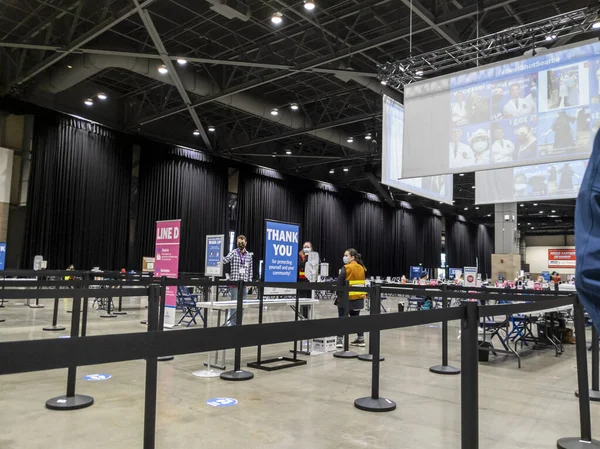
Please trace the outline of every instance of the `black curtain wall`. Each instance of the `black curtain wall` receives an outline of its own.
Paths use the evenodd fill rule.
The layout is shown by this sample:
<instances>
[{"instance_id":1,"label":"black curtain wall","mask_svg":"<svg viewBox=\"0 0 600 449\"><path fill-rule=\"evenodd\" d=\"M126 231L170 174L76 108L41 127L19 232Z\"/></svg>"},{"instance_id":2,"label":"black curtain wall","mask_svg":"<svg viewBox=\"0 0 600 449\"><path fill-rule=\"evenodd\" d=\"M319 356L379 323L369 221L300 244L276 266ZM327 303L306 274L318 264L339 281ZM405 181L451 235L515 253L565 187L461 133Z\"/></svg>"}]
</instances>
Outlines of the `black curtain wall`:
<instances>
[{"instance_id":1,"label":"black curtain wall","mask_svg":"<svg viewBox=\"0 0 600 449\"><path fill-rule=\"evenodd\" d=\"M441 258L442 244L441 240L442 230L442 223L441 216L426 213L422 213L419 215L420 227L419 231L421 248L420 255L423 259L418 262L422 263L424 268L437 268L441 267Z\"/></svg>"},{"instance_id":2,"label":"black curtain wall","mask_svg":"<svg viewBox=\"0 0 600 449\"><path fill-rule=\"evenodd\" d=\"M457 217L446 217L446 254L448 267L453 268L462 268L466 266L472 267L476 266L477 258L478 254L477 249L477 227L469 223L463 221Z\"/></svg>"},{"instance_id":3,"label":"black curtain wall","mask_svg":"<svg viewBox=\"0 0 600 449\"><path fill-rule=\"evenodd\" d=\"M477 245L479 269L483 279L491 278L492 270L491 257L494 251L494 231L492 227L483 225L482 224L477 226Z\"/></svg>"},{"instance_id":4,"label":"black curtain wall","mask_svg":"<svg viewBox=\"0 0 600 449\"><path fill-rule=\"evenodd\" d=\"M48 268L65 269L71 264L80 269L89 269L96 266L106 269L119 269L125 266L127 259L129 190L131 171L132 147L125 137L101 126L82 120L57 114L40 114L35 117L32 163L29 183L28 202L22 268L32 268L35 255L42 255L48 262Z\"/></svg>"},{"instance_id":5,"label":"black curtain wall","mask_svg":"<svg viewBox=\"0 0 600 449\"><path fill-rule=\"evenodd\" d=\"M205 235L218 234L228 234L227 216L228 210L228 178L227 167L212 162L204 154L182 148L154 142L147 142L142 145L140 165L138 209L132 257L130 259L130 267L141 268L142 256L154 256L157 220L181 219L181 240L179 270L183 272L204 272Z\"/></svg>"}]
</instances>

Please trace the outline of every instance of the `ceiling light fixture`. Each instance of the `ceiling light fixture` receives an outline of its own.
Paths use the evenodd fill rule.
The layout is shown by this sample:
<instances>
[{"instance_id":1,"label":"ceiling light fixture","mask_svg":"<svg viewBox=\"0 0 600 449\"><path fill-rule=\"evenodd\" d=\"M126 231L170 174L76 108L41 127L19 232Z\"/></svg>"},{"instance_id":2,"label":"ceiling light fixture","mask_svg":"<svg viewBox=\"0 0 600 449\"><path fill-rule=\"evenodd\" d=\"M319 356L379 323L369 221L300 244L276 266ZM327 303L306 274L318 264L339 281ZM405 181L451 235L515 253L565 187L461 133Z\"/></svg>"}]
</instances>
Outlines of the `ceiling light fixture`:
<instances>
[{"instance_id":1,"label":"ceiling light fixture","mask_svg":"<svg viewBox=\"0 0 600 449\"><path fill-rule=\"evenodd\" d=\"M344 172L348 172L349 170L349 168L344 168L343 170Z\"/></svg>"},{"instance_id":2,"label":"ceiling light fixture","mask_svg":"<svg viewBox=\"0 0 600 449\"><path fill-rule=\"evenodd\" d=\"M291 155L292 153L293 152L289 149L287 150L286 151L286 155Z\"/></svg>"},{"instance_id":3,"label":"ceiling light fixture","mask_svg":"<svg viewBox=\"0 0 600 449\"><path fill-rule=\"evenodd\" d=\"M532 223L527 223L528 226L532 225L530 224Z\"/></svg>"},{"instance_id":4,"label":"ceiling light fixture","mask_svg":"<svg viewBox=\"0 0 600 449\"><path fill-rule=\"evenodd\" d=\"M530 228L533 230L536 228L532 227Z\"/></svg>"},{"instance_id":5,"label":"ceiling light fixture","mask_svg":"<svg viewBox=\"0 0 600 449\"><path fill-rule=\"evenodd\" d=\"M208 131L211 132L215 132L215 127L211 125L212 126L208 126Z\"/></svg>"},{"instance_id":6,"label":"ceiling light fixture","mask_svg":"<svg viewBox=\"0 0 600 449\"><path fill-rule=\"evenodd\" d=\"M182 66L186 65L187 64L187 60L180 58L178 58L177 61L178 64Z\"/></svg>"},{"instance_id":7,"label":"ceiling light fixture","mask_svg":"<svg viewBox=\"0 0 600 449\"><path fill-rule=\"evenodd\" d=\"M282 23L283 17L282 13L278 12L276 12L272 15L271 20L271 22L276 25L278 25Z\"/></svg>"},{"instance_id":8,"label":"ceiling light fixture","mask_svg":"<svg viewBox=\"0 0 600 449\"><path fill-rule=\"evenodd\" d=\"M460 173L459 176L462 177L466 175L464 173Z\"/></svg>"},{"instance_id":9,"label":"ceiling light fixture","mask_svg":"<svg viewBox=\"0 0 600 449\"><path fill-rule=\"evenodd\" d=\"M334 169L330 169L329 172L329 174L334 174L335 172L335 170Z\"/></svg>"},{"instance_id":10,"label":"ceiling light fixture","mask_svg":"<svg viewBox=\"0 0 600 449\"><path fill-rule=\"evenodd\" d=\"M387 86L385 85L387 85L387 81L385 80L381 80L381 85Z\"/></svg>"},{"instance_id":11,"label":"ceiling light fixture","mask_svg":"<svg viewBox=\"0 0 600 449\"><path fill-rule=\"evenodd\" d=\"M468 209L468 207L465 207L464 210L467 211Z\"/></svg>"},{"instance_id":12,"label":"ceiling light fixture","mask_svg":"<svg viewBox=\"0 0 600 449\"><path fill-rule=\"evenodd\" d=\"M555 39L556 39L557 36L554 34L549 34L551 35L547 35L545 38L546 41L551 41Z\"/></svg>"},{"instance_id":13,"label":"ceiling light fixture","mask_svg":"<svg viewBox=\"0 0 600 449\"><path fill-rule=\"evenodd\" d=\"M533 206L538 206L538 203L534 203Z\"/></svg>"},{"instance_id":14,"label":"ceiling light fixture","mask_svg":"<svg viewBox=\"0 0 600 449\"><path fill-rule=\"evenodd\" d=\"M272 155L273 158L276 158L277 154L275 151Z\"/></svg>"},{"instance_id":15,"label":"ceiling light fixture","mask_svg":"<svg viewBox=\"0 0 600 449\"><path fill-rule=\"evenodd\" d=\"M105 93L101 92L97 94L97 98L101 100L105 100L107 99L107 95Z\"/></svg>"},{"instance_id":16,"label":"ceiling light fixture","mask_svg":"<svg viewBox=\"0 0 600 449\"><path fill-rule=\"evenodd\" d=\"M293 111L297 111L299 108L298 104L296 103L291 103L290 107Z\"/></svg>"},{"instance_id":17,"label":"ceiling light fixture","mask_svg":"<svg viewBox=\"0 0 600 449\"><path fill-rule=\"evenodd\" d=\"M552 210L551 213L556 213L556 210Z\"/></svg>"},{"instance_id":18,"label":"ceiling light fixture","mask_svg":"<svg viewBox=\"0 0 600 449\"><path fill-rule=\"evenodd\" d=\"M279 114L278 108L273 108L271 111L271 115L276 116Z\"/></svg>"},{"instance_id":19,"label":"ceiling light fixture","mask_svg":"<svg viewBox=\"0 0 600 449\"><path fill-rule=\"evenodd\" d=\"M539 211L540 214L543 214L543 211Z\"/></svg>"},{"instance_id":20,"label":"ceiling light fixture","mask_svg":"<svg viewBox=\"0 0 600 449\"><path fill-rule=\"evenodd\" d=\"M520 207L524 207L525 205L524 204L520 204Z\"/></svg>"},{"instance_id":21,"label":"ceiling light fixture","mask_svg":"<svg viewBox=\"0 0 600 449\"><path fill-rule=\"evenodd\" d=\"M419 70L414 73L418 76L421 76L425 73L421 70Z\"/></svg>"},{"instance_id":22,"label":"ceiling light fixture","mask_svg":"<svg viewBox=\"0 0 600 449\"><path fill-rule=\"evenodd\" d=\"M67 65L68 70L69 69L72 69L72 65Z\"/></svg>"},{"instance_id":23,"label":"ceiling light fixture","mask_svg":"<svg viewBox=\"0 0 600 449\"><path fill-rule=\"evenodd\" d=\"M477 187L473 186L472 185L472 189L475 189Z\"/></svg>"},{"instance_id":24,"label":"ceiling light fixture","mask_svg":"<svg viewBox=\"0 0 600 449\"><path fill-rule=\"evenodd\" d=\"M167 69L166 65L160 65L158 68L158 72L163 75L167 74L168 72L168 67Z\"/></svg>"},{"instance_id":25,"label":"ceiling light fixture","mask_svg":"<svg viewBox=\"0 0 600 449\"><path fill-rule=\"evenodd\" d=\"M314 1L312 0L304 0L304 8L309 11L311 11L315 9L316 5Z\"/></svg>"},{"instance_id":26,"label":"ceiling light fixture","mask_svg":"<svg viewBox=\"0 0 600 449\"><path fill-rule=\"evenodd\" d=\"M477 210L481 209L479 207L475 207L476 211Z\"/></svg>"},{"instance_id":27,"label":"ceiling light fixture","mask_svg":"<svg viewBox=\"0 0 600 449\"><path fill-rule=\"evenodd\" d=\"M193 135L195 136L199 136L200 135L200 131L197 129L193 131Z\"/></svg>"},{"instance_id":28,"label":"ceiling light fixture","mask_svg":"<svg viewBox=\"0 0 600 449\"><path fill-rule=\"evenodd\" d=\"M600 29L600 21L596 22L592 24L592 29Z\"/></svg>"},{"instance_id":29,"label":"ceiling light fixture","mask_svg":"<svg viewBox=\"0 0 600 449\"><path fill-rule=\"evenodd\" d=\"M353 143L354 139L353 141L353 137L348 137L347 142L349 143Z\"/></svg>"},{"instance_id":30,"label":"ceiling light fixture","mask_svg":"<svg viewBox=\"0 0 600 449\"><path fill-rule=\"evenodd\" d=\"M367 140L371 140L372 139L372 135L371 133L367 133L365 136L366 141Z\"/></svg>"},{"instance_id":31,"label":"ceiling light fixture","mask_svg":"<svg viewBox=\"0 0 600 449\"><path fill-rule=\"evenodd\" d=\"M88 98L84 100L84 104L87 106L92 106L94 104L93 99L89 98Z\"/></svg>"}]
</instances>

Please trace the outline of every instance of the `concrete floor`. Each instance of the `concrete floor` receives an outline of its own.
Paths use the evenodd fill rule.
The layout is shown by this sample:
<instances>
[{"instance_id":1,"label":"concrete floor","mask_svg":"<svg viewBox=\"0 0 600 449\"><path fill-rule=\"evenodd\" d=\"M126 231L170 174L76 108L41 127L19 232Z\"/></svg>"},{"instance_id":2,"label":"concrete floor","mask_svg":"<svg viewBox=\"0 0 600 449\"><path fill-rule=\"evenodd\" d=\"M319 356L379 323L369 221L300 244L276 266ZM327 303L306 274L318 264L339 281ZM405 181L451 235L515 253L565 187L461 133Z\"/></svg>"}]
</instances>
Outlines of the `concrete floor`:
<instances>
[{"instance_id":1,"label":"concrete floor","mask_svg":"<svg viewBox=\"0 0 600 449\"><path fill-rule=\"evenodd\" d=\"M429 373L428 368L440 363L440 326L430 325L382 333L382 354L387 358L381 365L381 395L397 402L397 411L382 414L363 412L354 408L353 400L370 394L371 364L355 360L334 359L330 354L307 356L308 365L275 372L256 371L254 380L239 383L193 377L191 373L201 368L206 354L181 356L159 365L157 448L172 449L191 447L224 449L244 447L267 448L460 448L460 376L441 376ZM91 408L70 412L53 412L44 408L45 400L65 393L66 370L61 370L4 376L0 380L0 449L61 448L133 449L142 447L145 362L135 361L79 368L77 391L94 397L96 402ZM523 358L523 369L517 369L516 359L502 356L480 364L480 447L487 449L524 448L531 449L554 448L559 437L576 436L579 429L578 404L573 393L576 387L575 347L569 345L562 357L556 358L552 351L535 352ZM7 321L0 324L0 341L54 338L69 332L52 333L41 330L51 319L51 300L45 309L30 309L11 300L0 313ZM128 314L114 319L101 319L100 312L90 311L88 335L143 331L139 322L147 313L134 304L127 304ZM460 367L460 351L456 324L450 324L450 363ZM265 318L271 321L293 320L290 309L278 308L266 311ZM206 405L207 399L229 396L240 401L237 406L217 408ZM316 317L331 317L337 314L332 304L323 302L317 308ZM285 355L291 344L263 347L264 355ZM82 381L82 375L108 372L112 379L96 382ZM592 404L593 425L600 423L600 404ZM243 364L255 359L255 349L243 350ZM67 324L71 317L61 304L60 323ZM256 310L244 315L244 322L256 323ZM228 351L228 367L234 354Z\"/></svg>"}]
</instances>

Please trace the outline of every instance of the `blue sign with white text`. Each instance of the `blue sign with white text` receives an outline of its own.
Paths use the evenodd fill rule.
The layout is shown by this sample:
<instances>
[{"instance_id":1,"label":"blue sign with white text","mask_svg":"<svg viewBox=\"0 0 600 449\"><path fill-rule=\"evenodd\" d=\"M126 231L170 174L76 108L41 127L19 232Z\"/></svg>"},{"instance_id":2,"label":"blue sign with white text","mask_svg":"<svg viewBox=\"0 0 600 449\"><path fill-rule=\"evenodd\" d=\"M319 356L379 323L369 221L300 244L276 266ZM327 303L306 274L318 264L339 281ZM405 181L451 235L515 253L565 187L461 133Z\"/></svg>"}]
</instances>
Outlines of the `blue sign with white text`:
<instances>
[{"instance_id":1,"label":"blue sign with white text","mask_svg":"<svg viewBox=\"0 0 600 449\"><path fill-rule=\"evenodd\" d=\"M5 270L6 249L6 243L0 243L0 270Z\"/></svg>"},{"instance_id":2,"label":"blue sign with white text","mask_svg":"<svg viewBox=\"0 0 600 449\"><path fill-rule=\"evenodd\" d=\"M212 398L207 401L206 404L210 406L217 407L227 407L234 406L238 404L238 400L231 398Z\"/></svg>"},{"instance_id":3,"label":"blue sign with white text","mask_svg":"<svg viewBox=\"0 0 600 449\"><path fill-rule=\"evenodd\" d=\"M542 271L541 275L543 279L547 282L549 282L551 278L550 272L548 271Z\"/></svg>"},{"instance_id":4,"label":"blue sign with white text","mask_svg":"<svg viewBox=\"0 0 600 449\"><path fill-rule=\"evenodd\" d=\"M265 282L296 282L298 271L298 258L299 236L300 226L295 224L275 222L266 220L265 259Z\"/></svg>"},{"instance_id":5,"label":"blue sign with white text","mask_svg":"<svg viewBox=\"0 0 600 449\"><path fill-rule=\"evenodd\" d=\"M420 279L422 272L422 267L420 266L411 266L410 269L410 279Z\"/></svg>"},{"instance_id":6,"label":"blue sign with white text","mask_svg":"<svg viewBox=\"0 0 600 449\"><path fill-rule=\"evenodd\" d=\"M460 272L462 275L462 269L456 268L449 268L449 277L455 279L456 279L457 272Z\"/></svg>"},{"instance_id":7,"label":"blue sign with white text","mask_svg":"<svg viewBox=\"0 0 600 449\"><path fill-rule=\"evenodd\" d=\"M206 240L206 267L205 274L208 276L222 276L222 265L224 241L224 235L209 235Z\"/></svg>"}]
</instances>

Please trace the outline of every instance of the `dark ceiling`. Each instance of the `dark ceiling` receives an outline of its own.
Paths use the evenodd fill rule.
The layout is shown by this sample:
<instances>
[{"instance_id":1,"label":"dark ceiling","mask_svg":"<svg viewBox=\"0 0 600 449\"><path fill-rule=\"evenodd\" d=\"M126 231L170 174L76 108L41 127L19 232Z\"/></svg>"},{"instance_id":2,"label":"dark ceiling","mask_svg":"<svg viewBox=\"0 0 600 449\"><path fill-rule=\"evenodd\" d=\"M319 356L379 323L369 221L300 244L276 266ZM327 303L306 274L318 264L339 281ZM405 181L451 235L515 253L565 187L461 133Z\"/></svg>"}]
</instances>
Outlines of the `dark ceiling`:
<instances>
[{"instance_id":1,"label":"dark ceiling","mask_svg":"<svg viewBox=\"0 0 600 449\"><path fill-rule=\"evenodd\" d=\"M377 65L449 46L455 38L463 41L589 6L587 0L317 0L315 10L307 11L299 0L5 0L0 3L0 90L46 106L94 119L117 128L208 151L237 160L267 166L356 189L383 194L366 171L378 171L381 158L381 93L401 99L402 93L381 85L377 77ZM519 217L528 233L571 232L575 201L561 201L535 206L529 203L520 209ZM474 175L455 176L455 205L450 207L393 190L394 198L485 222L492 222L493 205L474 208ZM59 82L67 69L88 71L77 83L56 92L47 88L47 78ZM87 108L82 101L103 91L110 97ZM175 66L161 81L151 63ZM131 69L126 58L150 61L144 68ZM270 19L276 11L282 14L282 24L274 25ZM568 39L573 42L591 37L588 32ZM174 57L187 58L187 64L179 67ZM279 117L269 116L274 106L280 110ZM207 88L194 90L200 79ZM368 132L374 137L370 142L363 138ZM300 105L297 111L290 110L291 103ZM202 131L198 137L192 133L198 127ZM120 58L118 64L108 59Z\"/></svg>"}]
</instances>

